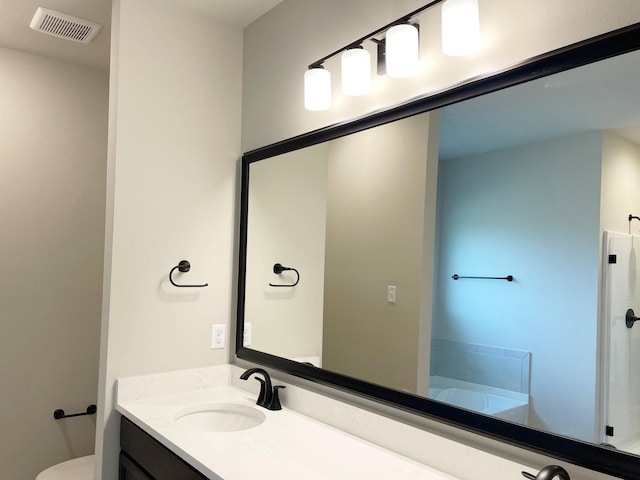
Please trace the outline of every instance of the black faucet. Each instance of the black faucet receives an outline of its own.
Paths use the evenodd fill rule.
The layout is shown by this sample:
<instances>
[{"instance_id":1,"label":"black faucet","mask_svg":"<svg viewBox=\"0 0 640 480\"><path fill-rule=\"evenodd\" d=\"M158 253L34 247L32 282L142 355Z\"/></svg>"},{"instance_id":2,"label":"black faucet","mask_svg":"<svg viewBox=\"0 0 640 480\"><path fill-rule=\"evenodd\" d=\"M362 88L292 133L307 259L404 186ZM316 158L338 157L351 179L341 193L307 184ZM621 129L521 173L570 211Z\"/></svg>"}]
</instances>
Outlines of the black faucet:
<instances>
[{"instance_id":1,"label":"black faucet","mask_svg":"<svg viewBox=\"0 0 640 480\"><path fill-rule=\"evenodd\" d=\"M261 374L264 378L255 377L254 378L261 383L260 390L256 404L270 410L280 410L282 409L279 398L279 390L287 387L280 385L273 387L268 372L260 368L250 368L243 373L240 377L240 379L245 380L249 379L253 374Z\"/></svg>"}]
</instances>

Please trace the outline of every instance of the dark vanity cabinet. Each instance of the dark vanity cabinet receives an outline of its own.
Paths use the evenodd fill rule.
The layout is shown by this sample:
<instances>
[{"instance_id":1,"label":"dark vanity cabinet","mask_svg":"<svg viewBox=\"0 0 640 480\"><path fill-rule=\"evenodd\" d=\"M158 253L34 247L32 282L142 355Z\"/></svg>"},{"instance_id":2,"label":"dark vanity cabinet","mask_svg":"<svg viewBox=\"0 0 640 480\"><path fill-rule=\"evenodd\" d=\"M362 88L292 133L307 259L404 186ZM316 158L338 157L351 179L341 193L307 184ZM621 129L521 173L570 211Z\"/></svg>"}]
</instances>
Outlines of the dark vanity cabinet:
<instances>
[{"instance_id":1,"label":"dark vanity cabinet","mask_svg":"<svg viewBox=\"0 0 640 480\"><path fill-rule=\"evenodd\" d=\"M119 480L210 480L197 471L183 460L126 418L122 416L121 420L120 443L121 448L119 466Z\"/></svg>"}]
</instances>

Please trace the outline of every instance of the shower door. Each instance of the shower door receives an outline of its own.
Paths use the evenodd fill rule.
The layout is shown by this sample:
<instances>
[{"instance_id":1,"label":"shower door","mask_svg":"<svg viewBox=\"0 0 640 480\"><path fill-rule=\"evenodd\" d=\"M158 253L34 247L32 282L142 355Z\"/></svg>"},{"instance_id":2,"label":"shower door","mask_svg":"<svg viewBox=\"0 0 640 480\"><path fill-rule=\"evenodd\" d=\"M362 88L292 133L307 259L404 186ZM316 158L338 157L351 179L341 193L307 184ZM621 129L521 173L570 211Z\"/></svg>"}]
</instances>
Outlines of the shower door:
<instances>
[{"instance_id":1,"label":"shower door","mask_svg":"<svg viewBox=\"0 0 640 480\"><path fill-rule=\"evenodd\" d=\"M623 450L640 454L640 321L631 328L626 327L625 316L628 309L633 310L640 317L640 278L638 278L638 265L640 265L640 236L605 231L604 237L603 306L603 368L604 410L603 441Z\"/></svg>"}]
</instances>

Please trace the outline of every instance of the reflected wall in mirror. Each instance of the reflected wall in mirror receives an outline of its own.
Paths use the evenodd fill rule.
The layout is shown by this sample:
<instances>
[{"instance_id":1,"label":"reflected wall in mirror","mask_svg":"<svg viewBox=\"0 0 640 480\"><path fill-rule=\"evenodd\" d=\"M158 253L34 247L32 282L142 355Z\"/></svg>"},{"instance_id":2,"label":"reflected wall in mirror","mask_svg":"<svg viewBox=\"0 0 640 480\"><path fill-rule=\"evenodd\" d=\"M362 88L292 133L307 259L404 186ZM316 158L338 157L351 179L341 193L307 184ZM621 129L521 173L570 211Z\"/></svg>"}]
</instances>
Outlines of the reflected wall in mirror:
<instances>
[{"instance_id":1,"label":"reflected wall in mirror","mask_svg":"<svg viewBox=\"0 0 640 480\"><path fill-rule=\"evenodd\" d=\"M307 361L341 373L418 394L419 377L428 377L428 341L420 345L419 338L429 339L428 315L423 315L430 305L431 275L423 275L422 259L432 260L433 234L425 247L424 234L426 213L433 219L437 176L437 162L426 162L431 138L437 146L437 121L430 121L431 113L420 115L253 164L250 173L245 317L252 330L252 348L300 361ZM276 261L299 269L302 281L294 288L273 288L268 284L291 281L290 275L275 276L271 268ZM396 303L387 302L387 285L395 287L400 296ZM420 348L426 349L422 356L427 362L420 362Z\"/></svg>"},{"instance_id":2,"label":"reflected wall in mirror","mask_svg":"<svg viewBox=\"0 0 640 480\"><path fill-rule=\"evenodd\" d=\"M632 52L365 130L249 164L246 223L246 270L243 319L252 329L250 349L314 365L331 372L547 432L640 455L640 326L626 328L625 314L629 307L640 313L640 287L637 280L640 221L629 221L629 214L640 215L640 53ZM295 281L294 272L272 273L275 262L296 267L301 282L293 288L270 288L269 284ZM513 281L469 278L452 279L453 274L472 277L514 277Z\"/></svg>"}]
</instances>

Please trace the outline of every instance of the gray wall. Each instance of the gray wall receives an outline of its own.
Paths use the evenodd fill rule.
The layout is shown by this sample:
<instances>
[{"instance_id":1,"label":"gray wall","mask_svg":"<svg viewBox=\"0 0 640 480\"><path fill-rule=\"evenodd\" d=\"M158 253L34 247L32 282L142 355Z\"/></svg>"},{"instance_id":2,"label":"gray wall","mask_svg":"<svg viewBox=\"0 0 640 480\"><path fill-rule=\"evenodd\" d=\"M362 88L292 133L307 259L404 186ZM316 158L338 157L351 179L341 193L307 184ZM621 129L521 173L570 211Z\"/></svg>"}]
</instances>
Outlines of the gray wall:
<instances>
[{"instance_id":1,"label":"gray wall","mask_svg":"<svg viewBox=\"0 0 640 480\"><path fill-rule=\"evenodd\" d=\"M176 0L166 1L149 0L115 1L114 5L110 94L104 297L101 346L96 468L105 480L116 478L119 444L119 416L113 412L115 378L119 377L229 362L233 288L235 195L240 146L242 29L222 24ZM205 289L174 288L168 281L169 270L182 259L191 261L191 272L174 277L184 282L210 283ZM226 325L228 333L224 349L210 350L211 327L213 323Z\"/></svg>"},{"instance_id":2,"label":"gray wall","mask_svg":"<svg viewBox=\"0 0 640 480\"><path fill-rule=\"evenodd\" d=\"M640 216L640 168L640 146L637 139L633 141L622 136L624 131L608 131L603 133L603 155L601 197L601 229L625 233L629 233L628 215ZM640 223L635 219L631 224L631 233L637 235L640 230Z\"/></svg>"},{"instance_id":3,"label":"gray wall","mask_svg":"<svg viewBox=\"0 0 640 480\"><path fill-rule=\"evenodd\" d=\"M69 413L83 411L97 400L98 356L103 259L107 133L108 72L0 48L0 198L0 256L3 266L0 278L0 436L0 479L31 480L44 468L76 456L91 454L94 450L95 416L55 421L52 415L55 409L62 408Z\"/></svg>"},{"instance_id":4,"label":"gray wall","mask_svg":"<svg viewBox=\"0 0 640 480\"><path fill-rule=\"evenodd\" d=\"M602 134L589 133L467 158L441 162L438 198L439 232L439 268L432 338L531 352L530 425L575 438L595 441L596 403L596 363L598 320L600 180L602 156ZM464 275L489 276L514 275L515 281L451 280L453 273Z\"/></svg>"},{"instance_id":5,"label":"gray wall","mask_svg":"<svg viewBox=\"0 0 640 480\"><path fill-rule=\"evenodd\" d=\"M429 142L438 142L438 118L431 122L430 114L423 114L332 141L329 153L324 301L323 366L328 369L390 387L417 393L418 386L420 331L429 331L430 317L421 317L423 303L430 304L430 298L425 298L424 292L430 292L432 273L430 262L433 255L433 237L425 239L425 225L434 225L435 219L430 206L434 205L437 176L437 156L428 159ZM397 296L395 304L387 301L387 286L395 286ZM430 135L430 127L435 128L437 133Z\"/></svg>"},{"instance_id":6,"label":"gray wall","mask_svg":"<svg viewBox=\"0 0 640 480\"><path fill-rule=\"evenodd\" d=\"M252 324L252 348L292 359L313 357L314 361L320 359L322 350L323 295L328 153L330 143L326 143L295 151L261 162L252 163L250 167L250 187L248 213L245 320ZM296 280L295 272L286 272L279 276L274 275L273 268L275 262L295 268L300 272L300 281L295 288L270 288L269 284L289 284Z\"/></svg>"}]
</instances>

